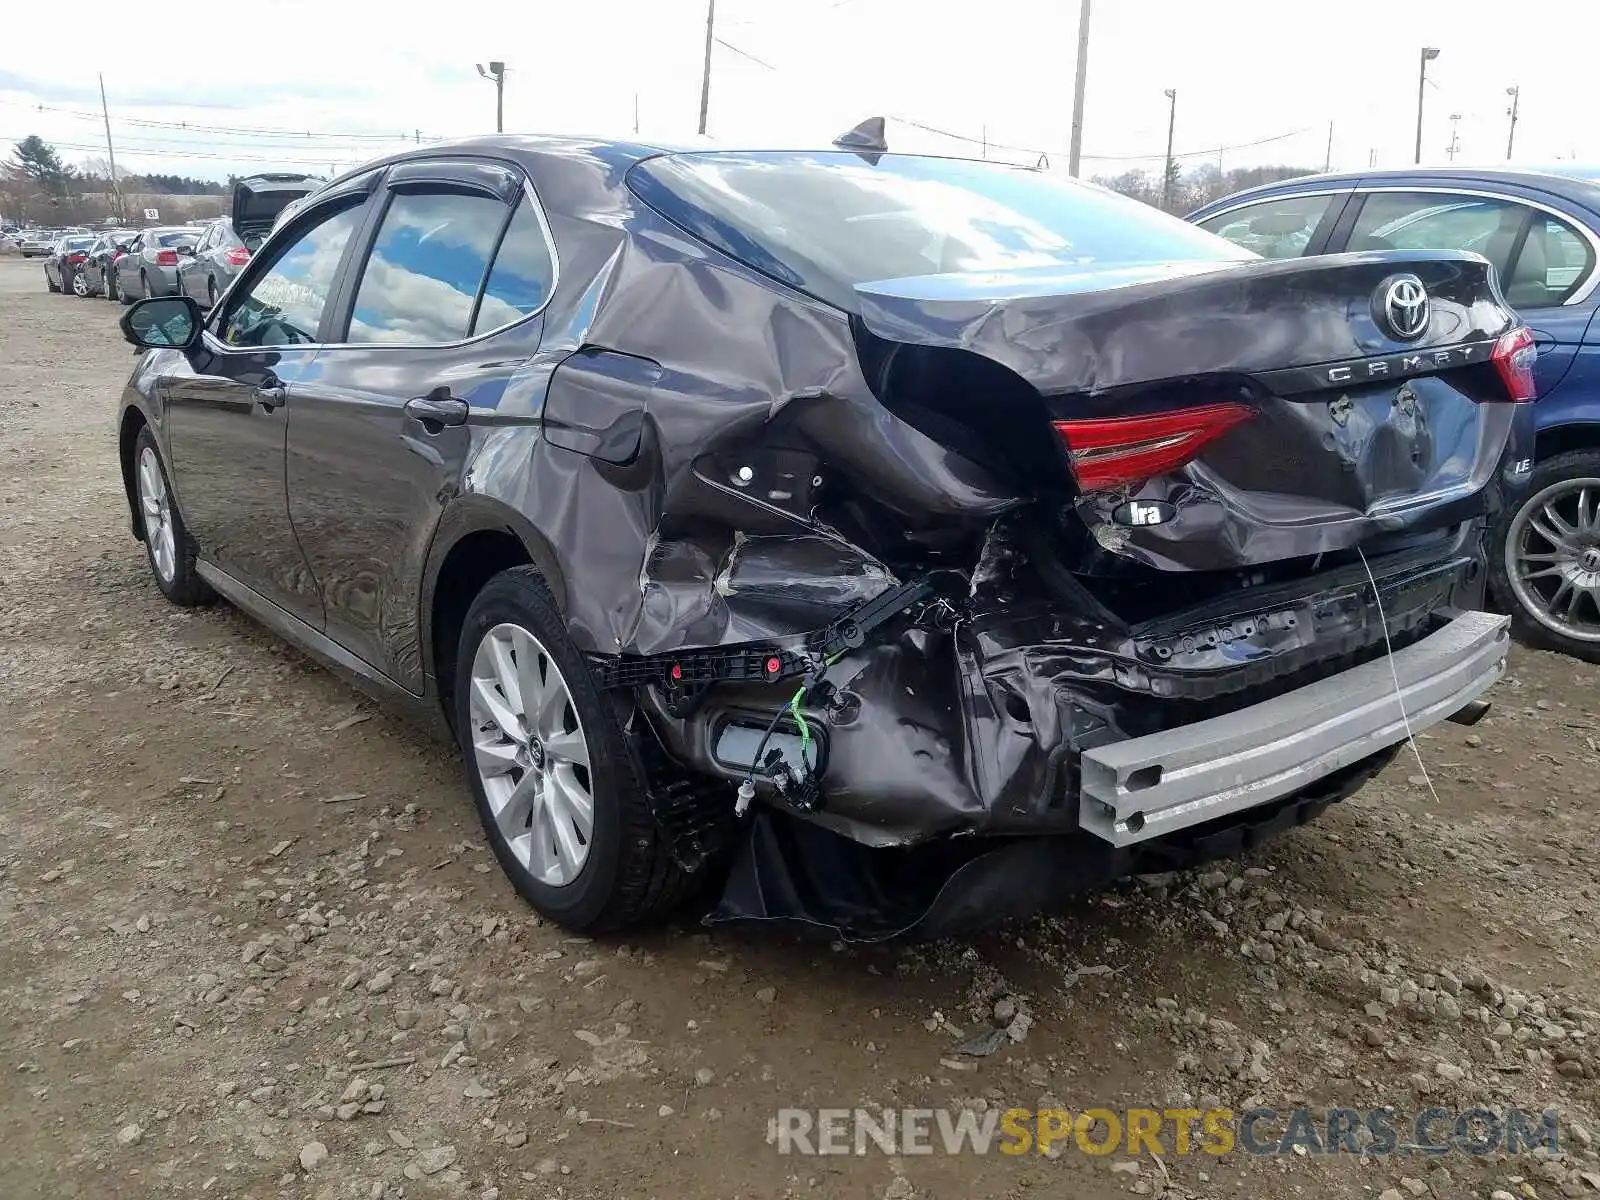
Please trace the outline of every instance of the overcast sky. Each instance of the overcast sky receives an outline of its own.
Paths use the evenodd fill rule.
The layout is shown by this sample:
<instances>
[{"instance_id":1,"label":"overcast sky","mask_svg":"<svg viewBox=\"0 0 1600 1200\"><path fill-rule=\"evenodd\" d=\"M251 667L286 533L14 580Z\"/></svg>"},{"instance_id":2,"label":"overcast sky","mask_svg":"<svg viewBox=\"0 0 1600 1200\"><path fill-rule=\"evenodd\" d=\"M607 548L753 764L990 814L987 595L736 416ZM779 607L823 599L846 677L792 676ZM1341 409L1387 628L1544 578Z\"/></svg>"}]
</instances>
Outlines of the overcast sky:
<instances>
[{"instance_id":1,"label":"overcast sky","mask_svg":"<svg viewBox=\"0 0 1600 1200\"><path fill-rule=\"evenodd\" d=\"M101 0L76 0L71 18L8 16L0 45L0 138L5 145L34 132L57 144L69 163L105 152L95 72L104 72L120 169L222 176L276 167L342 169L397 148L397 135L460 136L493 130L494 86L478 77L474 62L507 61L506 130L631 136L636 110L642 138L695 141L706 0L590 0L582 6L487 0L379 8L346 0L258 0L231 16L214 7L165 6L149 15ZM1515 161L1597 160L1591 87L1600 0L1105 0L1094 0L1084 143L1086 174L1115 174L1131 166L1160 167L1168 122L1165 88L1177 89L1176 145L1187 166L1221 157L1225 166L1285 162L1321 168L1332 121L1335 169L1411 162L1420 46L1439 46L1427 86L1424 161L1445 162L1453 113L1459 113L1460 163L1504 161L1509 85L1522 87ZM1070 125L1079 0L717 0L709 134L718 144L819 146L867 115L886 114L991 143L990 156L1032 162L1039 150L1064 169ZM900 150L980 154L981 146L895 122L889 143Z\"/></svg>"}]
</instances>

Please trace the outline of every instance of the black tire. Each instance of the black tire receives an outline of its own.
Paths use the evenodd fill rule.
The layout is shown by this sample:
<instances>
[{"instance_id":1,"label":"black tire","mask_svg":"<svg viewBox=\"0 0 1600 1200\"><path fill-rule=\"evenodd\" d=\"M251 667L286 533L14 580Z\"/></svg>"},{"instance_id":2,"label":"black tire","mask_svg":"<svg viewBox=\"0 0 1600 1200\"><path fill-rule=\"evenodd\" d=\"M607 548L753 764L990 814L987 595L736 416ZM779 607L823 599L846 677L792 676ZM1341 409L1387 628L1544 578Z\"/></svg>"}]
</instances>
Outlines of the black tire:
<instances>
[{"instance_id":1,"label":"black tire","mask_svg":"<svg viewBox=\"0 0 1600 1200\"><path fill-rule=\"evenodd\" d=\"M146 426L140 432L134 446L132 472L136 501L140 506L143 539L152 575L159 589L170 602L181 607L195 607L213 603L217 596L196 570L197 547L188 532L176 503L161 454L150 428ZM174 570L169 580L158 566L155 545L145 519L139 491L139 475L142 459L147 450L153 454L168 501L175 554Z\"/></svg>"},{"instance_id":2,"label":"black tire","mask_svg":"<svg viewBox=\"0 0 1600 1200\"><path fill-rule=\"evenodd\" d=\"M217 289L214 277L208 276L207 287L208 308L214 308L217 300Z\"/></svg>"},{"instance_id":3,"label":"black tire","mask_svg":"<svg viewBox=\"0 0 1600 1200\"><path fill-rule=\"evenodd\" d=\"M120 273L117 277L117 298L122 305L127 306L133 303L134 297L129 296L126 291L120 284Z\"/></svg>"},{"instance_id":4,"label":"black tire","mask_svg":"<svg viewBox=\"0 0 1600 1200\"><path fill-rule=\"evenodd\" d=\"M80 269L72 275L72 283L71 290L75 297L88 298L91 294L86 273Z\"/></svg>"},{"instance_id":5,"label":"black tire","mask_svg":"<svg viewBox=\"0 0 1600 1200\"><path fill-rule=\"evenodd\" d=\"M119 299L116 283L116 276L113 270L107 269L103 274L103 293L108 300L115 301Z\"/></svg>"},{"instance_id":6,"label":"black tire","mask_svg":"<svg viewBox=\"0 0 1600 1200\"><path fill-rule=\"evenodd\" d=\"M48 271L45 271L45 278L47 289L50 293L58 293L62 290L56 283L51 280Z\"/></svg>"},{"instance_id":7,"label":"black tire","mask_svg":"<svg viewBox=\"0 0 1600 1200\"><path fill-rule=\"evenodd\" d=\"M538 571L521 566L495 575L478 594L467 613L457 644L454 703L456 727L476 807L491 848L517 891L543 916L571 930L592 935L662 917L685 898L696 877L684 873L671 858L646 804L643 771L626 741L611 700L597 688L585 660L566 635L564 623ZM587 856L575 879L557 888L538 879L514 856L493 816L472 749L473 722L469 701L474 658L487 631L503 623L514 623L536 636L560 671L569 689L572 707L588 744L590 781L594 812Z\"/></svg>"},{"instance_id":8,"label":"black tire","mask_svg":"<svg viewBox=\"0 0 1600 1200\"><path fill-rule=\"evenodd\" d=\"M1513 633L1527 644L1562 652L1588 662L1600 663L1600 641L1586 641L1564 634L1541 621L1519 598L1509 574L1508 541L1520 513L1534 505L1541 493L1556 483L1581 478L1600 479L1600 448L1560 453L1536 465L1528 492L1521 504L1500 514L1491 529L1489 539L1490 591L1495 603L1512 617Z\"/></svg>"}]
</instances>

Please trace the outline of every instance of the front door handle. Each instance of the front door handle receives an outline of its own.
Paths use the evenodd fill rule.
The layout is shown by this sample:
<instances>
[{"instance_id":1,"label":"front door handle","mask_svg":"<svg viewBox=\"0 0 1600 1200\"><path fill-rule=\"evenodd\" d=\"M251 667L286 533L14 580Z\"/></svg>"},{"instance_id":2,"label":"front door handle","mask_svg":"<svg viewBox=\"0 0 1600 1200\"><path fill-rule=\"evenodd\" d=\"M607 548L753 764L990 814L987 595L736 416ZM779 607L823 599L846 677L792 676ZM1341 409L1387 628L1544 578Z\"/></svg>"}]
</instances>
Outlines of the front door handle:
<instances>
[{"instance_id":1,"label":"front door handle","mask_svg":"<svg viewBox=\"0 0 1600 1200\"><path fill-rule=\"evenodd\" d=\"M255 391L256 400L266 412L270 412L286 403L287 393L286 387L280 385L258 387Z\"/></svg>"},{"instance_id":2,"label":"front door handle","mask_svg":"<svg viewBox=\"0 0 1600 1200\"><path fill-rule=\"evenodd\" d=\"M408 417L422 421L427 428L436 429L448 426L460 426L466 423L470 409L467 402L449 395L431 394L427 396L410 399L405 403L403 411Z\"/></svg>"}]
</instances>

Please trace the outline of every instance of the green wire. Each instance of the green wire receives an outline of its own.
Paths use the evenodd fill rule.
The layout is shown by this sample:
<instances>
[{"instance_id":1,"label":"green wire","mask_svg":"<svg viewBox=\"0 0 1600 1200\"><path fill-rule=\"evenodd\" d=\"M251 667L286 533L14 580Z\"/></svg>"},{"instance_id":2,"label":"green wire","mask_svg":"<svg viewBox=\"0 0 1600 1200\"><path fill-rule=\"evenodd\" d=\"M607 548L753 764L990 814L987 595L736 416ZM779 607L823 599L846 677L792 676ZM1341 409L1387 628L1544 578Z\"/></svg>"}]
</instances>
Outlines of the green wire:
<instances>
[{"instance_id":1,"label":"green wire","mask_svg":"<svg viewBox=\"0 0 1600 1200\"><path fill-rule=\"evenodd\" d=\"M812 738L809 726L801 711L800 705L806 691L805 687L801 687L793 696L788 707L798 726L802 740L802 765L809 767L808 752L812 744Z\"/></svg>"}]
</instances>

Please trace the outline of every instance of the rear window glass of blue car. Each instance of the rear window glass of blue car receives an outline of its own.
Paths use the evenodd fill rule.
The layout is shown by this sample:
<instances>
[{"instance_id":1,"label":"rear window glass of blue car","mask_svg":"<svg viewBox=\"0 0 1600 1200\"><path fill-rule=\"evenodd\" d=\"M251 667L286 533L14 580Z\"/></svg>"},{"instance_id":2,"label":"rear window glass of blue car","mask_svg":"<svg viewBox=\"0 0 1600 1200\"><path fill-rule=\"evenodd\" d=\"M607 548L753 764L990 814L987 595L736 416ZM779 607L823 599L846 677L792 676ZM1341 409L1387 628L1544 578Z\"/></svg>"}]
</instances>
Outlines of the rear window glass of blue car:
<instances>
[{"instance_id":1,"label":"rear window glass of blue car","mask_svg":"<svg viewBox=\"0 0 1600 1200\"><path fill-rule=\"evenodd\" d=\"M1142 203L1063 176L987 162L889 154L876 160L849 152L688 152L645 160L630 170L629 185L646 203L695 236L765 274L847 310L855 310L854 284L944 273L1009 271L1035 267L1102 267L1111 265L1251 259L1253 254Z\"/></svg>"},{"instance_id":2,"label":"rear window glass of blue car","mask_svg":"<svg viewBox=\"0 0 1600 1200\"><path fill-rule=\"evenodd\" d=\"M198 241L199 231L175 231L146 236L147 242L154 241L160 246L170 248L185 245L192 245Z\"/></svg>"}]
</instances>

